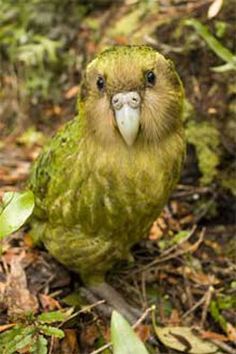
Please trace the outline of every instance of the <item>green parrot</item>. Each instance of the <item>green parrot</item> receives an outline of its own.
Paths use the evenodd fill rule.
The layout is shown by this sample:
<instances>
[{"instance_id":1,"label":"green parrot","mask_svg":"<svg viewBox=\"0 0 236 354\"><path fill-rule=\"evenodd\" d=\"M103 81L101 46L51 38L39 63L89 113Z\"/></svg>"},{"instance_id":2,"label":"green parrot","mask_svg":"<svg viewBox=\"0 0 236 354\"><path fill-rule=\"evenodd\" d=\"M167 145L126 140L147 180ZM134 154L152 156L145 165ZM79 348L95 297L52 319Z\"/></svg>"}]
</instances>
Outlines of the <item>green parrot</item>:
<instances>
[{"instance_id":1,"label":"green parrot","mask_svg":"<svg viewBox=\"0 0 236 354\"><path fill-rule=\"evenodd\" d=\"M122 313L120 303L125 306L120 297L115 304L116 293L105 281L105 274L116 262L129 257L130 248L146 235L151 225L164 206L179 177L185 153L185 141L181 118L183 103L183 87L172 62L153 49L147 46L117 46L106 50L100 54L87 66L81 86L78 108L79 114L52 138L35 162L29 182L29 187L35 194L36 206L31 223L33 238L43 243L48 251L60 262L72 270L79 273L86 286L101 296L107 298Z\"/></svg>"}]
</instances>

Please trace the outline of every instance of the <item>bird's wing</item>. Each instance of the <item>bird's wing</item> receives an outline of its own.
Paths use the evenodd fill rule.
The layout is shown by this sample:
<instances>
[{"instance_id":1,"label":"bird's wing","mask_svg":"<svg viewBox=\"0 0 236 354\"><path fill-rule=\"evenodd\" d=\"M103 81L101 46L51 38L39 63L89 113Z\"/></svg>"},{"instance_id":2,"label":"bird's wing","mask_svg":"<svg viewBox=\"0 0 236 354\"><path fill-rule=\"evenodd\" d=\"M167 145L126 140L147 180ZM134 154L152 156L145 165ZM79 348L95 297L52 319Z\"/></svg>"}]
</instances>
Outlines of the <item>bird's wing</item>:
<instances>
[{"instance_id":1,"label":"bird's wing","mask_svg":"<svg viewBox=\"0 0 236 354\"><path fill-rule=\"evenodd\" d=\"M58 132L49 142L45 147L33 165L30 176L28 184L28 188L33 191L35 196L36 204L34 215L40 218L46 218L45 208L45 204L44 202L47 195L49 185L58 173L61 163L65 161L68 155L75 151L75 146L80 138L80 131L77 120L72 120L65 125L63 129Z\"/></svg>"}]
</instances>

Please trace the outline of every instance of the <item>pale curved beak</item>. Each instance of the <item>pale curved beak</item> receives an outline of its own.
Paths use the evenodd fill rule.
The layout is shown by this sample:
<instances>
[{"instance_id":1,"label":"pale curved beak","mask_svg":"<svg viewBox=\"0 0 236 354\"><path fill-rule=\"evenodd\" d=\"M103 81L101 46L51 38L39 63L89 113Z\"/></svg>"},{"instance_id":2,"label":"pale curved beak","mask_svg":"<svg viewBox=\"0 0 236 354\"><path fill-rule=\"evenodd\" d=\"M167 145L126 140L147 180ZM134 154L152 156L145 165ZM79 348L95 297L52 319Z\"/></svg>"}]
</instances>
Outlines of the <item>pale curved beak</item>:
<instances>
[{"instance_id":1,"label":"pale curved beak","mask_svg":"<svg viewBox=\"0 0 236 354\"><path fill-rule=\"evenodd\" d=\"M138 134L140 123L140 109L141 99L139 94L135 90L130 92L124 92L115 94L112 98L112 106L114 110L116 122L119 130L121 134L127 145L132 146Z\"/></svg>"}]
</instances>

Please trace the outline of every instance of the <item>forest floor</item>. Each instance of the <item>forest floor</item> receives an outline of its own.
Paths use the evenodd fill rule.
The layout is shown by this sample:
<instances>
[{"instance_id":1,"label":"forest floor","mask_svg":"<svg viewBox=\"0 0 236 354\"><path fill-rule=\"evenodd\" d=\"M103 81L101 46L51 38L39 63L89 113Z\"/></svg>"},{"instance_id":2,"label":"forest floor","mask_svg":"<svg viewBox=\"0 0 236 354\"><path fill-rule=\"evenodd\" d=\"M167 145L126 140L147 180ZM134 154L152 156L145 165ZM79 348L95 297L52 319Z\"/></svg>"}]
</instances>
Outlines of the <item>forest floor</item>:
<instances>
[{"instance_id":1,"label":"forest floor","mask_svg":"<svg viewBox=\"0 0 236 354\"><path fill-rule=\"evenodd\" d=\"M165 353L192 352L192 338L183 330L174 334L177 344L172 346L159 338L152 321L152 314L155 310L156 324L166 328L181 327L194 329L202 338L214 344L220 353L236 354L236 248L235 201L231 192L222 188L216 180L202 185L194 146L188 145L188 156L182 177L168 204L153 225L148 236L133 248L134 263L130 264L119 264L108 275L109 282L135 307L142 309L143 317L136 327L137 332L151 353ZM62 92L58 102L42 101L35 106L30 104L23 108L24 119L12 122L4 118L0 124L2 131L0 146L0 198L5 192L23 190L32 164L47 139L60 126L74 115L76 98L79 91L78 79L86 61L106 45L131 43L142 38L144 43L152 45L173 59L184 83L187 98L196 111L196 116L214 120L221 134L221 141L224 151L224 159L232 161L232 141L222 130L222 124L231 97L226 88L228 78L223 74L213 73L210 68L219 64L218 57L204 44L187 38L194 35L190 30L179 26L180 18L196 18L206 22L210 1L162 2L158 11L149 8L148 16L141 6L135 7L137 14L127 5L117 4L90 12L81 23L77 35L80 39L71 43L75 54L82 56L80 63L73 72L66 73L66 84L61 84ZM97 305L89 306L77 293L82 283L77 275L68 271L54 260L45 250L33 247L30 232L26 227L3 240L0 270L0 333L10 328L29 310L36 314L64 309L72 312L65 323L60 324L66 336L62 339L49 337L49 354L110 353L110 349L98 350L110 341L109 321L96 311ZM228 12L219 12L216 20L223 22L235 21ZM8 76L4 81L10 93L13 77ZM16 105L15 97L7 105ZM29 130L33 121L34 129ZM208 353L203 349L199 354ZM27 353L26 349L19 352Z\"/></svg>"}]
</instances>

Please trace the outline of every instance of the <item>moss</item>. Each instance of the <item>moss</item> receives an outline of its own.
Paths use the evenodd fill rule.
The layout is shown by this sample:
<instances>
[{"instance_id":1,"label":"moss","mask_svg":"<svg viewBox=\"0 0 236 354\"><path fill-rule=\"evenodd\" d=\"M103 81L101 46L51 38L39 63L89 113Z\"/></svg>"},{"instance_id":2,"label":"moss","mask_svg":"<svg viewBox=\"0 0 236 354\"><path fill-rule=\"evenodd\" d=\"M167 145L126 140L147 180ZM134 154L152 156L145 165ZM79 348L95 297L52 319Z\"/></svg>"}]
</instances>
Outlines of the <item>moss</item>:
<instances>
[{"instance_id":1,"label":"moss","mask_svg":"<svg viewBox=\"0 0 236 354\"><path fill-rule=\"evenodd\" d=\"M183 119L185 126L187 142L195 147L197 156L199 169L202 175L201 180L201 184L205 185L209 185L213 180L217 179L217 181L223 188L229 190L236 197L236 168L235 163L229 162L225 164L224 159L225 155L224 148L220 142L220 136L224 136L227 142L227 146L233 151L235 144L235 131L236 125L235 121L236 105L236 101L232 100L227 108L229 113L224 123L224 130L220 132L220 128L215 127L213 123L205 121L197 122L196 113L193 106L188 99L184 100ZM235 93L236 86L230 85L230 93ZM221 170L217 170L220 163L221 165ZM207 118L201 117L202 120Z\"/></svg>"},{"instance_id":2,"label":"moss","mask_svg":"<svg viewBox=\"0 0 236 354\"><path fill-rule=\"evenodd\" d=\"M227 189L236 197L236 167L234 163L233 165L229 166L226 170L221 173L220 177L220 181L222 186Z\"/></svg>"},{"instance_id":3,"label":"moss","mask_svg":"<svg viewBox=\"0 0 236 354\"><path fill-rule=\"evenodd\" d=\"M182 119L184 123L188 122L190 120L194 119L195 113L194 107L193 106L187 98L185 98L183 102L183 110Z\"/></svg>"},{"instance_id":4,"label":"moss","mask_svg":"<svg viewBox=\"0 0 236 354\"><path fill-rule=\"evenodd\" d=\"M204 185L208 185L213 181L216 176L218 172L217 168L219 164L220 160L219 153L219 146L220 142L218 130L211 124L207 122L202 122L198 123L194 121L188 121L186 129L187 142L195 146L196 151L198 160L199 169L202 175L200 182Z\"/></svg>"}]
</instances>

